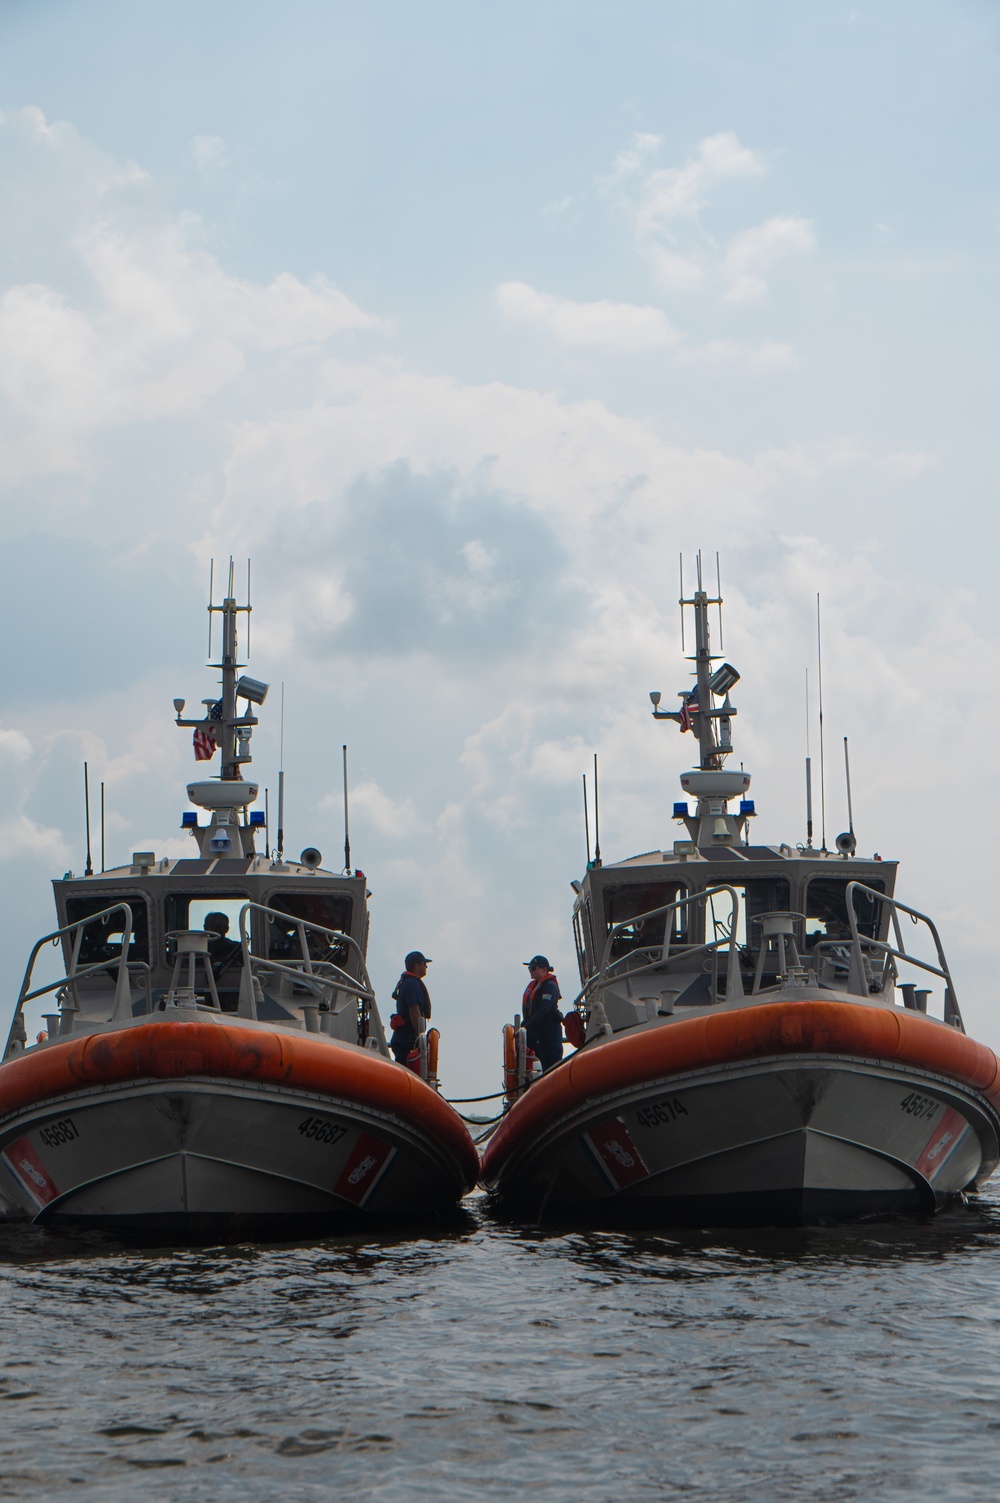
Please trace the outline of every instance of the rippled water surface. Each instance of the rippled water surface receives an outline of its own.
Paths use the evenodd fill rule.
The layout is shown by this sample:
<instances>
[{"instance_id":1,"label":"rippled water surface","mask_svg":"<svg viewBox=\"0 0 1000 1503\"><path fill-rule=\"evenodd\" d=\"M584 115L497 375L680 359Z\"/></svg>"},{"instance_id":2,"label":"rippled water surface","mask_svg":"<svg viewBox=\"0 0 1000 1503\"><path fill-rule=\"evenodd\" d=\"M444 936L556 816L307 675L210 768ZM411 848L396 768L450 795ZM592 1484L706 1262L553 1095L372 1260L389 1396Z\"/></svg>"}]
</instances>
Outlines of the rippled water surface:
<instances>
[{"instance_id":1,"label":"rippled water surface","mask_svg":"<svg viewBox=\"0 0 1000 1503\"><path fill-rule=\"evenodd\" d=\"M0 1498L157 1500L504 1499L523 1496L557 1500L733 1499L994 1499L1000 1489L1000 1193L984 1200L929 1221L829 1230L680 1234L552 1233L493 1224L475 1201L464 1226L445 1235L268 1247L135 1251L8 1228L0 1244L4 1334L0 1383Z\"/></svg>"}]
</instances>

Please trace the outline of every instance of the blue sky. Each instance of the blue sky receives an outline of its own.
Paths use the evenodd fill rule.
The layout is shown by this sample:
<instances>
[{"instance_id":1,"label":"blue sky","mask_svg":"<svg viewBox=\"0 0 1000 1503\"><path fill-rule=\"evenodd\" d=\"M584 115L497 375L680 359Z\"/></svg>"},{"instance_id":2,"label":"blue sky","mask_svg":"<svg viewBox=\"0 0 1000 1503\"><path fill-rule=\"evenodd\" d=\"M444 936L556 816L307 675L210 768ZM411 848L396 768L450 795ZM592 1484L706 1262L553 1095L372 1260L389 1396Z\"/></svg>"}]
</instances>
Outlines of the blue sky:
<instances>
[{"instance_id":1,"label":"blue sky","mask_svg":"<svg viewBox=\"0 0 1000 1503\"><path fill-rule=\"evenodd\" d=\"M981 670L995 653L999 16L990 4L368 4L0 3L0 478L5 668L0 737L8 799L0 872L11 918L1 966L9 980L48 916L47 880L79 847L78 764L84 754L106 779L120 848L174 849L190 750L168 722L170 698L208 693L201 662L207 558L254 556L256 671L287 686L290 823L296 841L336 849L335 766L346 738L358 782L353 851L374 881L373 971L384 991L413 943L429 951L457 1088L490 1085L498 1028L515 1003L526 955L551 950L570 986L569 884L582 862L578 780L595 748L605 765L604 854L623 855L673 839L667 812L690 748L644 714L647 688L681 688L674 585L677 550L721 549L728 590L727 650L742 668L740 751L754 775L761 840L800 839L803 692L816 590L824 594L830 734L852 736L860 843L904 859L901 893L939 912L973 1021L1000 1043L1000 1021L983 990L990 972L992 872L977 835L972 897L955 897L940 845L968 796L965 768L988 767L999 726ZM258 735L259 776L274 783L275 726Z\"/></svg>"}]
</instances>

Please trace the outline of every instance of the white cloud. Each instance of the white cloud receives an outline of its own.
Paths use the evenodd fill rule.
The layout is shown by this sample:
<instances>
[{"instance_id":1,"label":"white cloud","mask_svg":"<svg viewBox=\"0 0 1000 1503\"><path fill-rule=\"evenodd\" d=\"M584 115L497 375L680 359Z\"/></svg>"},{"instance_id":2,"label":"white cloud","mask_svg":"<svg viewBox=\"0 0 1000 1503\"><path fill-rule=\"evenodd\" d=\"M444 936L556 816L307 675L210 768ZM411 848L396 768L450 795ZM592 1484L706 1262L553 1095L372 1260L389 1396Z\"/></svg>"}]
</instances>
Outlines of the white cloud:
<instances>
[{"instance_id":1,"label":"white cloud","mask_svg":"<svg viewBox=\"0 0 1000 1503\"><path fill-rule=\"evenodd\" d=\"M762 176L767 169L765 154L745 146L733 132L719 132L700 141L694 157L681 167L656 167L655 162L663 141L653 134L637 134L616 159L613 171L599 186L611 195L631 220L638 245L660 283L673 294L720 284L724 301L744 302L762 299L767 289L766 272L783 258L813 250L816 242L812 223L798 215L778 215L734 234L723 253L702 221L716 191L728 181Z\"/></svg>"},{"instance_id":2,"label":"white cloud","mask_svg":"<svg viewBox=\"0 0 1000 1503\"><path fill-rule=\"evenodd\" d=\"M546 329L562 344L570 347L597 346L620 351L635 351L672 346L681 338L661 308L608 301L578 302L539 292L522 282L512 281L501 284L496 290L497 303L506 317L512 321L530 323Z\"/></svg>"},{"instance_id":3,"label":"white cloud","mask_svg":"<svg viewBox=\"0 0 1000 1503\"><path fill-rule=\"evenodd\" d=\"M760 372L767 372L773 370L795 368L800 362L793 346L786 343L764 342L747 353L746 364L749 369Z\"/></svg>"},{"instance_id":4,"label":"white cloud","mask_svg":"<svg viewBox=\"0 0 1000 1503\"><path fill-rule=\"evenodd\" d=\"M815 248L816 240L811 223L803 218L787 215L780 215L738 233L731 241L722 263L722 273L730 283L725 295L728 301L739 302L759 299L766 293L767 283L763 274L781 259L810 252Z\"/></svg>"},{"instance_id":5,"label":"white cloud","mask_svg":"<svg viewBox=\"0 0 1000 1503\"><path fill-rule=\"evenodd\" d=\"M198 135L193 138L191 145L197 168L203 176L210 177L222 170L228 165L228 148L226 142L218 135Z\"/></svg>"},{"instance_id":6,"label":"white cloud","mask_svg":"<svg viewBox=\"0 0 1000 1503\"><path fill-rule=\"evenodd\" d=\"M906 480L913 478L935 465L937 456L924 451L898 451L885 455L881 466L897 479Z\"/></svg>"},{"instance_id":7,"label":"white cloud","mask_svg":"<svg viewBox=\"0 0 1000 1503\"><path fill-rule=\"evenodd\" d=\"M660 138L649 134L637 134L631 146L618 155L609 185L631 192L639 238L659 235L677 220L696 219L707 205L711 188L726 179L761 175L765 169L763 156L741 144L734 132L723 132L701 139L695 157L682 167L657 168L650 165L662 145ZM637 189L631 185L638 178Z\"/></svg>"},{"instance_id":8,"label":"white cloud","mask_svg":"<svg viewBox=\"0 0 1000 1503\"><path fill-rule=\"evenodd\" d=\"M425 827L418 817L412 800L408 798L394 799L383 790L375 780L367 779L350 788L350 814L359 826L370 824L379 834L395 839L407 838ZM331 794L320 801L320 807L336 814L342 812L342 797Z\"/></svg>"},{"instance_id":9,"label":"white cloud","mask_svg":"<svg viewBox=\"0 0 1000 1503\"><path fill-rule=\"evenodd\" d=\"M727 362L743 365L746 369L758 373L797 367L800 363L794 347L786 343L764 342L756 346L747 346L737 340L711 340L700 346L689 346L678 355L678 359L688 363L716 363Z\"/></svg>"},{"instance_id":10,"label":"white cloud","mask_svg":"<svg viewBox=\"0 0 1000 1503\"><path fill-rule=\"evenodd\" d=\"M250 351L310 351L346 330L384 328L323 276L306 283L286 272L264 285L230 275L204 247L200 221L189 214L171 220L133 197L146 178L129 164L117 167L85 146L68 125L49 125L37 110L27 110L7 119L8 184L14 192L18 171L33 171L37 198L52 194L50 212L65 211L65 222L46 232L49 257L62 256L60 281L20 281L7 286L0 298L0 478L9 483L29 475L82 467L87 436L99 428L197 411L242 373ZM73 168L73 191L61 191Z\"/></svg>"}]
</instances>

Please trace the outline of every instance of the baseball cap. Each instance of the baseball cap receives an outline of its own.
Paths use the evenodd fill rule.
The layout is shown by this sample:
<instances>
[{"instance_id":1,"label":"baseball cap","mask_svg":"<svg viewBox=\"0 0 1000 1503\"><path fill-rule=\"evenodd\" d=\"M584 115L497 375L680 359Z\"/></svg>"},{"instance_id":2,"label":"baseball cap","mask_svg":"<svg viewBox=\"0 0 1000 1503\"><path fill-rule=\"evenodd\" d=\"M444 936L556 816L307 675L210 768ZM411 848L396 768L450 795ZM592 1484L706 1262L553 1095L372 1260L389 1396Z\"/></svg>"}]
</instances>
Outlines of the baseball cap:
<instances>
[{"instance_id":1,"label":"baseball cap","mask_svg":"<svg viewBox=\"0 0 1000 1503\"><path fill-rule=\"evenodd\" d=\"M530 961L522 963L529 968L544 967L547 969L552 969L547 958L541 955L536 955Z\"/></svg>"},{"instance_id":2,"label":"baseball cap","mask_svg":"<svg viewBox=\"0 0 1000 1503\"><path fill-rule=\"evenodd\" d=\"M421 963L430 964L431 960L418 951L413 951L406 955L404 963L407 968L416 963Z\"/></svg>"}]
</instances>

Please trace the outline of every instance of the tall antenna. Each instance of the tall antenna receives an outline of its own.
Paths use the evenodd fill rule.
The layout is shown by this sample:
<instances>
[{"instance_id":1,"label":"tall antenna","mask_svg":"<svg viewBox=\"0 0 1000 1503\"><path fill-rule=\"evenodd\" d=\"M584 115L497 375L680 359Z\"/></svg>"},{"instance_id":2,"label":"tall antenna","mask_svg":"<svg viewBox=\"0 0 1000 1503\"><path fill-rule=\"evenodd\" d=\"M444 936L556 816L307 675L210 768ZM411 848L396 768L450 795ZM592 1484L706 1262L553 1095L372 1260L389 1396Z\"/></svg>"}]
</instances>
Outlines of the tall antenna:
<instances>
[{"instance_id":1,"label":"tall antenna","mask_svg":"<svg viewBox=\"0 0 1000 1503\"><path fill-rule=\"evenodd\" d=\"M343 792L345 840L344 844L345 854L345 874L350 876L351 868L349 830L348 781L347 745L343 744Z\"/></svg>"},{"instance_id":2,"label":"tall antenna","mask_svg":"<svg viewBox=\"0 0 1000 1503\"><path fill-rule=\"evenodd\" d=\"M719 623L719 653L724 652L723 639L722 602L721 581L720 555L716 550L717 582L717 600Z\"/></svg>"},{"instance_id":3,"label":"tall antenna","mask_svg":"<svg viewBox=\"0 0 1000 1503\"><path fill-rule=\"evenodd\" d=\"M105 874L105 785L102 780L100 787L100 822L101 844L101 873Z\"/></svg>"},{"instance_id":4,"label":"tall antenna","mask_svg":"<svg viewBox=\"0 0 1000 1503\"><path fill-rule=\"evenodd\" d=\"M207 656L210 662L212 657L212 638L214 591L214 557L210 561L209 611L208 649Z\"/></svg>"},{"instance_id":5,"label":"tall antenna","mask_svg":"<svg viewBox=\"0 0 1000 1503\"><path fill-rule=\"evenodd\" d=\"M91 851L90 810L89 797L89 776L88 763L84 760L85 802L86 852L85 876L93 876L93 869Z\"/></svg>"},{"instance_id":6,"label":"tall antenna","mask_svg":"<svg viewBox=\"0 0 1000 1503\"><path fill-rule=\"evenodd\" d=\"M284 817L284 777L283 760L285 685L282 681L281 690L281 702L280 715L278 793L277 842L276 849L278 861L282 861L283 853L284 831L283 825Z\"/></svg>"},{"instance_id":7,"label":"tall antenna","mask_svg":"<svg viewBox=\"0 0 1000 1503\"><path fill-rule=\"evenodd\" d=\"M820 596L817 592L817 647L818 669L818 691L820 746L821 817L821 850L826 853L825 792L825 751L822 678L822 654Z\"/></svg>"},{"instance_id":8,"label":"tall antenna","mask_svg":"<svg viewBox=\"0 0 1000 1503\"><path fill-rule=\"evenodd\" d=\"M269 789L265 787L265 850L270 856L269 823Z\"/></svg>"},{"instance_id":9,"label":"tall antenna","mask_svg":"<svg viewBox=\"0 0 1000 1503\"><path fill-rule=\"evenodd\" d=\"M587 868L590 869L591 855L590 837L589 826L589 812L587 792L587 783L585 772L582 779L583 783L583 795L585 828L587 863Z\"/></svg>"},{"instance_id":10,"label":"tall antenna","mask_svg":"<svg viewBox=\"0 0 1000 1503\"><path fill-rule=\"evenodd\" d=\"M598 783L598 758L595 752L594 757L594 781L595 803L595 836L594 863L598 868L601 864L599 837L599 806Z\"/></svg>"},{"instance_id":11,"label":"tall antenna","mask_svg":"<svg viewBox=\"0 0 1000 1503\"><path fill-rule=\"evenodd\" d=\"M848 739L845 735L844 740L844 748L846 783L849 823L849 831L852 837L854 836L852 800L849 755L848 743Z\"/></svg>"},{"instance_id":12,"label":"tall antenna","mask_svg":"<svg viewBox=\"0 0 1000 1503\"><path fill-rule=\"evenodd\" d=\"M247 642L246 649L247 659L250 659L251 625L251 561L249 557L247 559L247 601L246 612L247 634Z\"/></svg>"},{"instance_id":13,"label":"tall antenna","mask_svg":"<svg viewBox=\"0 0 1000 1503\"><path fill-rule=\"evenodd\" d=\"M809 672L807 667L806 672L806 754L805 763L806 787L807 847L811 849L813 842L812 787L810 745Z\"/></svg>"},{"instance_id":14,"label":"tall antenna","mask_svg":"<svg viewBox=\"0 0 1000 1503\"><path fill-rule=\"evenodd\" d=\"M684 622L684 598L683 571L683 552L679 556L680 605L681 609L681 640L682 654L686 654Z\"/></svg>"}]
</instances>

